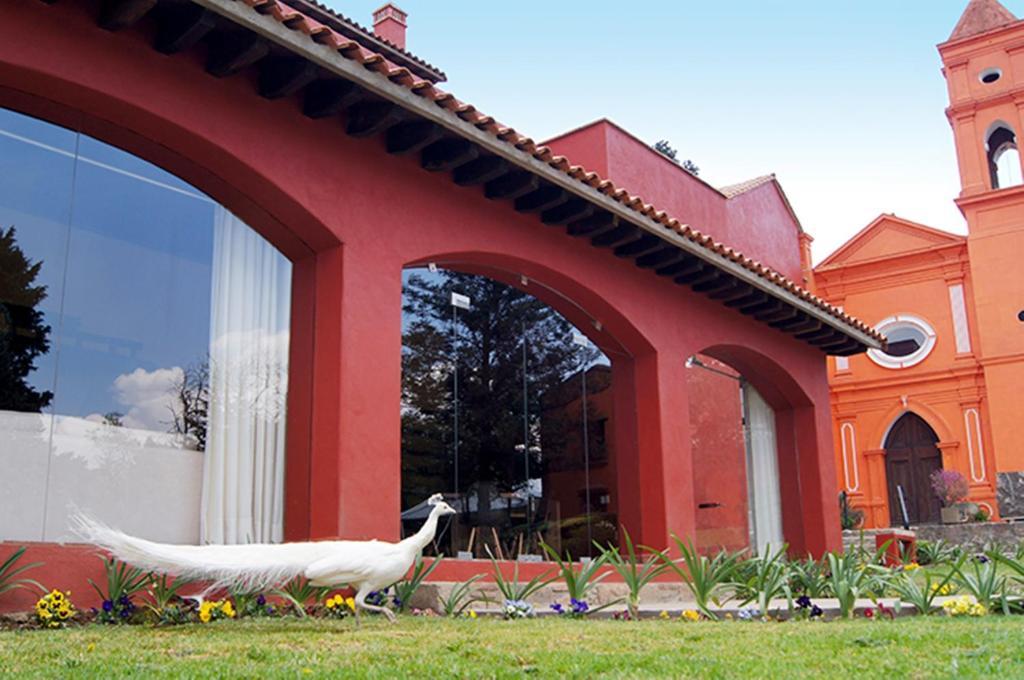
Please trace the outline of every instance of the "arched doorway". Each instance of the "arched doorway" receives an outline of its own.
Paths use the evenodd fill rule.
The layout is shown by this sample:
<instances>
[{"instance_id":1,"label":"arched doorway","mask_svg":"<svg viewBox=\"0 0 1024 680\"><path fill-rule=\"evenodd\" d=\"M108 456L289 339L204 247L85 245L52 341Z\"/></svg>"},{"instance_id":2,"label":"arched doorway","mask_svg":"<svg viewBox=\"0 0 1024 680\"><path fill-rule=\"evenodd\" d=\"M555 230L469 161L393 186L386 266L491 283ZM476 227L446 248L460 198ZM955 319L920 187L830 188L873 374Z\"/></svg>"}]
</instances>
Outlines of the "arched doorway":
<instances>
[{"instance_id":1,"label":"arched doorway","mask_svg":"<svg viewBox=\"0 0 1024 680\"><path fill-rule=\"evenodd\" d=\"M885 440L886 460L886 471L891 522L894 526L901 524L903 520L897 487L902 487L910 524L932 523L939 520L941 506L931 488L930 477L933 472L942 468L941 453L937 447L938 437L930 426L919 416L908 411L895 422Z\"/></svg>"}]
</instances>

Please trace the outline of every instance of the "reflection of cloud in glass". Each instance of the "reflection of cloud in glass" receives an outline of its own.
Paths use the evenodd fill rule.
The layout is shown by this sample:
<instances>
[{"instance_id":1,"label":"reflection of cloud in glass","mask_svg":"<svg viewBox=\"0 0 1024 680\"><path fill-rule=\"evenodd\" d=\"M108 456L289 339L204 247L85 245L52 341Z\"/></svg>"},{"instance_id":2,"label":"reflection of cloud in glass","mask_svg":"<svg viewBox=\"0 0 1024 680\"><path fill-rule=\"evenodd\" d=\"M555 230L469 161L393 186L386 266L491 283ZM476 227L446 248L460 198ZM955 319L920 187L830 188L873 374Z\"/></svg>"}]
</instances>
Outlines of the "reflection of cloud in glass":
<instances>
[{"instance_id":1,"label":"reflection of cloud in glass","mask_svg":"<svg viewBox=\"0 0 1024 680\"><path fill-rule=\"evenodd\" d=\"M175 387L181 383L184 373L181 367L175 366L170 368L159 368L151 372L139 367L130 373L120 375L114 380L113 388L117 402L127 408L121 421L125 427L158 432L168 432L175 415L180 414L180 404L175 397ZM93 414L86 419L95 422L103 423L103 415Z\"/></svg>"}]
</instances>

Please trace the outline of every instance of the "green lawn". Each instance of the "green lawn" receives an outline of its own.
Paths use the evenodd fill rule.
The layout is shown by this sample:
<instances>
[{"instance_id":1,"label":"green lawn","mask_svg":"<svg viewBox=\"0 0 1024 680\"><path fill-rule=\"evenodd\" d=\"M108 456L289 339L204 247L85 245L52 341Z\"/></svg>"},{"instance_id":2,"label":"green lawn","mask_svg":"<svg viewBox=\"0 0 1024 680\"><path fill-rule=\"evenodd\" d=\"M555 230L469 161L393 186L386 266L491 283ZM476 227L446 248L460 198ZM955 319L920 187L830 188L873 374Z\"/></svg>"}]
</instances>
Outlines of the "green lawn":
<instances>
[{"instance_id":1,"label":"green lawn","mask_svg":"<svg viewBox=\"0 0 1024 680\"><path fill-rule=\"evenodd\" d=\"M454 621L404 617L393 627L376 618L356 632L351 621L299 620L294 619L226 621L169 628L88 626L54 631L0 632L0 675L98 677L243 677L325 675L352 677L516 677L521 675L582 677L910 677L1024 677L1024 617L989 617L978 619L910 618L893 622L691 623L654 620L637 622L556 620L551 618L513 622L488 619Z\"/></svg>"}]
</instances>

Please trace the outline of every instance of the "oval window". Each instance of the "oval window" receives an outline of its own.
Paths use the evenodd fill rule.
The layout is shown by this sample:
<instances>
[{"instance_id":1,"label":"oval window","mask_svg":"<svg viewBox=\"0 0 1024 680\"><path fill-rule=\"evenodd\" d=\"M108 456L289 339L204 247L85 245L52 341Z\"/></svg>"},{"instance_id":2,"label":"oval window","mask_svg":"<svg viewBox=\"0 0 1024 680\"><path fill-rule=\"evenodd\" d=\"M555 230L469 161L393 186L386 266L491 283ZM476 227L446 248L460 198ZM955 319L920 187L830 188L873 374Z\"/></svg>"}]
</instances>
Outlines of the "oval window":
<instances>
[{"instance_id":1,"label":"oval window","mask_svg":"<svg viewBox=\"0 0 1024 680\"><path fill-rule=\"evenodd\" d=\"M1001 77L1002 73L1000 69L996 68L991 68L982 72L979 76L980 81L985 84L991 84L997 82Z\"/></svg>"},{"instance_id":2,"label":"oval window","mask_svg":"<svg viewBox=\"0 0 1024 680\"><path fill-rule=\"evenodd\" d=\"M877 324L876 329L883 334L887 341L886 349L882 350L870 349L867 355L877 364L887 368L907 368L923 361L934 347L936 336L931 326L921 318L904 314L887 318Z\"/></svg>"}]
</instances>

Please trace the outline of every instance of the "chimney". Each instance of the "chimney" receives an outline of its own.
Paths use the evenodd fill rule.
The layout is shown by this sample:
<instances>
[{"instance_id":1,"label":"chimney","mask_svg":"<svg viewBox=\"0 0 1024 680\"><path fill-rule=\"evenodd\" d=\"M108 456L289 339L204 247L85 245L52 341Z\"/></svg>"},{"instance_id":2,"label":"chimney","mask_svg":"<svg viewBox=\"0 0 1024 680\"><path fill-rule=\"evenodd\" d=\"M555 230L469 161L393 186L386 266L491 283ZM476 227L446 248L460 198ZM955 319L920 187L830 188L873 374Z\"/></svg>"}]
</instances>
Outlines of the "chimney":
<instances>
[{"instance_id":1,"label":"chimney","mask_svg":"<svg viewBox=\"0 0 1024 680\"><path fill-rule=\"evenodd\" d=\"M373 13L373 30L376 35L392 43L401 49L405 49L406 43L407 14L392 3L387 3Z\"/></svg>"}]
</instances>

